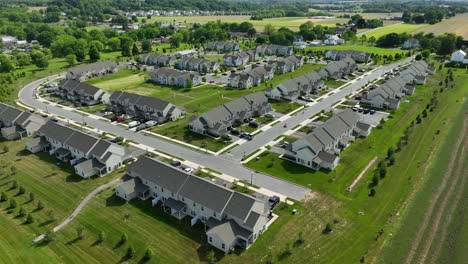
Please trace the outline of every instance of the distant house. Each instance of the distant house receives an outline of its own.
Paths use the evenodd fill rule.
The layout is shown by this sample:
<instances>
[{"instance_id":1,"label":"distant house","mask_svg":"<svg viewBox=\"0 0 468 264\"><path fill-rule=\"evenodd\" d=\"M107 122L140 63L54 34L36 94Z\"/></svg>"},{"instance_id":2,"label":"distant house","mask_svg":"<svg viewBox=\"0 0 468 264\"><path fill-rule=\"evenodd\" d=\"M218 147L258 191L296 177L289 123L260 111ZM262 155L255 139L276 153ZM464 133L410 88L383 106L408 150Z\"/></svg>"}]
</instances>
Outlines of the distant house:
<instances>
[{"instance_id":1,"label":"distant house","mask_svg":"<svg viewBox=\"0 0 468 264\"><path fill-rule=\"evenodd\" d=\"M206 47L205 50L212 51L216 51L219 53L224 53L228 52L239 51L240 49L240 47L238 43L236 42L232 42L218 41L216 42L209 42Z\"/></svg>"},{"instance_id":2,"label":"distant house","mask_svg":"<svg viewBox=\"0 0 468 264\"><path fill-rule=\"evenodd\" d=\"M123 92L113 92L109 99L109 101L107 109L117 114L123 114L128 115L134 118L142 118L145 120L151 120L156 121L161 124L169 121L173 121L185 115L185 110L181 107L176 106L166 101L157 98L144 96Z\"/></svg>"},{"instance_id":3,"label":"distant house","mask_svg":"<svg viewBox=\"0 0 468 264\"><path fill-rule=\"evenodd\" d=\"M66 79L70 79L78 81L84 81L88 79L93 77L97 77L116 72L118 70L117 63L110 61L105 61L89 64L83 65L70 69L66 74Z\"/></svg>"},{"instance_id":4,"label":"distant house","mask_svg":"<svg viewBox=\"0 0 468 264\"><path fill-rule=\"evenodd\" d=\"M109 97L108 93L94 86L71 79L65 79L58 83L57 89L54 93L58 96L64 99L71 101L77 105L95 105L101 103L103 99L105 100Z\"/></svg>"},{"instance_id":5,"label":"distant house","mask_svg":"<svg viewBox=\"0 0 468 264\"><path fill-rule=\"evenodd\" d=\"M278 100L278 99L282 99L290 101L296 100L301 94L306 95L312 93L314 93L325 85L321 77L315 70L304 75L285 81L274 87L266 89L265 93L267 97Z\"/></svg>"},{"instance_id":6,"label":"distant house","mask_svg":"<svg viewBox=\"0 0 468 264\"><path fill-rule=\"evenodd\" d=\"M186 57L190 57L197 54L197 51L193 49L189 49L191 50L185 50L176 52L175 55L178 58Z\"/></svg>"},{"instance_id":7,"label":"distant house","mask_svg":"<svg viewBox=\"0 0 468 264\"><path fill-rule=\"evenodd\" d=\"M24 138L32 135L38 130L46 123L45 119L39 116L21 110L6 104L0 103L0 125L1 137L7 140L14 140Z\"/></svg>"},{"instance_id":8,"label":"distant house","mask_svg":"<svg viewBox=\"0 0 468 264\"><path fill-rule=\"evenodd\" d=\"M84 133L80 131L49 121L37 131L37 137L29 141L26 145L26 149L33 153L41 151L45 151L59 159L73 166L76 174L84 178L89 178L93 176L103 176L123 166L125 161L143 153L139 152L133 152L129 149L109 142Z\"/></svg>"},{"instance_id":9,"label":"distant house","mask_svg":"<svg viewBox=\"0 0 468 264\"><path fill-rule=\"evenodd\" d=\"M406 83L408 82L402 78L398 76L388 80L378 87L370 91L364 95L361 101L361 104L371 106L375 108L388 109L396 109L399 107L401 98L406 95L413 94L416 87Z\"/></svg>"},{"instance_id":10,"label":"distant house","mask_svg":"<svg viewBox=\"0 0 468 264\"><path fill-rule=\"evenodd\" d=\"M170 67L174 66L177 60L176 56L170 55L162 54L146 53L148 54L144 54L140 55L138 61L143 64L159 67Z\"/></svg>"},{"instance_id":11,"label":"distant house","mask_svg":"<svg viewBox=\"0 0 468 264\"><path fill-rule=\"evenodd\" d=\"M419 40L418 40L414 38L411 38L407 40L403 43L402 48L405 49L416 49L420 47Z\"/></svg>"},{"instance_id":12,"label":"distant house","mask_svg":"<svg viewBox=\"0 0 468 264\"><path fill-rule=\"evenodd\" d=\"M195 71L200 72L207 73L211 73L219 69L220 65L217 61L211 61L206 59L200 58L185 57L180 59L179 59L176 64L177 68L181 70Z\"/></svg>"},{"instance_id":13,"label":"distant house","mask_svg":"<svg viewBox=\"0 0 468 264\"><path fill-rule=\"evenodd\" d=\"M195 72L181 71L164 67L163 68L159 68L153 71L150 75L150 80L156 83L166 85L182 87L187 88L197 86L201 83L201 78L199 74Z\"/></svg>"},{"instance_id":14,"label":"distant house","mask_svg":"<svg viewBox=\"0 0 468 264\"><path fill-rule=\"evenodd\" d=\"M261 45L256 47L256 51L261 55L265 55L270 56L274 55L281 56L288 56L293 55L294 52L292 47L287 46L268 44L270 45Z\"/></svg>"},{"instance_id":15,"label":"distant house","mask_svg":"<svg viewBox=\"0 0 468 264\"><path fill-rule=\"evenodd\" d=\"M293 42L293 46L297 47L301 49L305 49L307 45L307 41L306 43L301 35L296 35L294 40Z\"/></svg>"},{"instance_id":16,"label":"distant house","mask_svg":"<svg viewBox=\"0 0 468 264\"><path fill-rule=\"evenodd\" d=\"M3 35L5 36L1 36L1 38L2 46L6 48L10 48L17 45L18 41L19 40L15 37L13 36L9 36Z\"/></svg>"},{"instance_id":17,"label":"distant house","mask_svg":"<svg viewBox=\"0 0 468 264\"><path fill-rule=\"evenodd\" d=\"M340 159L338 155L344 149L349 146L350 142L354 141L355 137L369 135L372 127L366 123L361 121L361 116L350 109L347 109L339 113L335 114L314 130L303 137L293 142L287 146L283 157L300 165L317 170L322 169L332 170L337 166Z\"/></svg>"},{"instance_id":18,"label":"distant house","mask_svg":"<svg viewBox=\"0 0 468 264\"><path fill-rule=\"evenodd\" d=\"M323 42L324 45L341 45L345 43L345 40L340 38L338 35L334 35L326 34L324 39Z\"/></svg>"},{"instance_id":19,"label":"distant house","mask_svg":"<svg viewBox=\"0 0 468 264\"><path fill-rule=\"evenodd\" d=\"M225 66L230 67L237 67L245 65L250 61L250 57L249 53L242 51L242 52L235 54L227 54L223 56L223 61Z\"/></svg>"},{"instance_id":20,"label":"distant house","mask_svg":"<svg viewBox=\"0 0 468 264\"><path fill-rule=\"evenodd\" d=\"M231 87L241 89L247 89L273 79L274 75L274 71L273 68L265 66L260 66L258 67L252 67L252 69L246 72L239 73L235 73L231 74L228 80L228 85Z\"/></svg>"},{"instance_id":21,"label":"distant house","mask_svg":"<svg viewBox=\"0 0 468 264\"><path fill-rule=\"evenodd\" d=\"M314 40L310 42L309 45L312 46L321 46L322 44L322 40Z\"/></svg>"},{"instance_id":22,"label":"distant house","mask_svg":"<svg viewBox=\"0 0 468 264\"><path fill-rule=\"evenodd\" d=\"M278 59L274 61L270 61L268 64L275 69L275 73L280 74L282 74L295 71L297 69L303 66L303 58L304 57L300 56L290 55L292 56L278 58Z\"/></svg>"},{"instance_id":23,"label":"distant house","mask_svg":"<svg viewBox=\"0 0 468 264\"><path fill-rule=\"evenodd\" d=\"M424 84L426 79L427 74L432 74L435 72L435 68L431 66L430 66L425 62L422 60L418 61L415 61L405 69L401 71L400 70L399 76L406 80L407 83L414 84Z\"/></svg>"},{"instance_id":24,"label":"distant house","mask_svg":"<svg viewBox=\"0 0 468 264\"><path fill-rule=\"evenodd\" d=\"M192 116L190 119L189 129L198 133L217 137L226 133L227 133L229 128L236 124L241 124L251 117L264 115L272 110L267 98L262 92L250 94L234 100L230 102L212 109L200 116Z\"/></svg>"},{"instance_id":25,"label":"distant house","mask_svg":"<svg viewBox=\"0 0 468 264\"><path fill-rule=\"evenodd\" d=\"M452 53L451 57L451 61L454 62L465 64L468 64L468 56L466 52L460 49Z\"/></svg>"},{"instance_id":26,"label":"distant house","mask_svg":"<svg viewBox=\"0 0 468 264\"><path fill-rule=\"evenodd\" d=\"M230 252L237 246L247 249L267 230L267 224L271 219L269 206L267 202L259 200L253 197L236 192L218 185L212 182L190 174L159 161L145 157L140 157L135 163L131 164L127 170L127 180L115 188L116 195L128 201L137 198L144 200L151 199L152 206L161 205L166 213L178 219L182 219L187 216L191 218L191 225L198 223L204 223L208 243L224 252Z\"/></svg>"},{"instance_id":27,"label":"distant house","mask_svg":"<svg viewBox=\"0 0 468 264\"><path fill-rule=\"evenodd\" d=\"M341 60L347 57L353 58L352 59L356 62L361 63L365 63L369 62L371 55L370 53L352 50L330 50L325 53L325 58L328 59L336 61Z\"/></svg>"},{"instance_id":28,"label":"distant house","mask_svg":"<svg viewBox=\"0 0 468 264\"><path fill-rule=\"evenodd\" d=\"M338 61L334 61L330 63L319 71L318 72L320 76L324 79L340 79L345 76L353 72L357 69L357 66L353 59L347 57L343 59Z\"/></svg>"}]
</instances>

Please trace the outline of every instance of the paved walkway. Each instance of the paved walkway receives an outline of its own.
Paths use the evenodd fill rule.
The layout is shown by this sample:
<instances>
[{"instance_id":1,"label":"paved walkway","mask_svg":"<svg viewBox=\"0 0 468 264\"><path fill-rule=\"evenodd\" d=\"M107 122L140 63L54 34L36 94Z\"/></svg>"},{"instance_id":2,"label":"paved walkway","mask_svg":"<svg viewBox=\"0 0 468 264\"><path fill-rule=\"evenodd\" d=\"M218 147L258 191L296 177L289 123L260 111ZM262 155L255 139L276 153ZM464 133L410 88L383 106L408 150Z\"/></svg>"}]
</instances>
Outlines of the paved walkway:
<instances>
[{"instance_id":1,"label":"paved walkway","mask_svg":"<svg viewBox=\"0 0 468 264\"><path fill-rule=\"evenodd\" d=\"M378 158L377 156L373 158L368 164L361 172L358 176L352 183L348 188L348 189L346 190L350 192L352 189L360 180L366 173L375 162L376 162Z\"/></svg>"},{"instance_id":2,"label":"paved walkway","mask_svg":"<svg viewBox=\"0 0 468 264\"><path fill-rule=\"evenodd\" d=\"M72 212L72 214L61 223L57 226L52 229L53 232L57 232L62 229L70 223L81 211L90 200L101 191L113 186L120 182L120 178L118 178L100 186L87 195L80 203L76 209ZM41 235L37 237L33 240L34 242L38 242L45 238L45 234L41 234Z\"/></svg>"}]
</instances>

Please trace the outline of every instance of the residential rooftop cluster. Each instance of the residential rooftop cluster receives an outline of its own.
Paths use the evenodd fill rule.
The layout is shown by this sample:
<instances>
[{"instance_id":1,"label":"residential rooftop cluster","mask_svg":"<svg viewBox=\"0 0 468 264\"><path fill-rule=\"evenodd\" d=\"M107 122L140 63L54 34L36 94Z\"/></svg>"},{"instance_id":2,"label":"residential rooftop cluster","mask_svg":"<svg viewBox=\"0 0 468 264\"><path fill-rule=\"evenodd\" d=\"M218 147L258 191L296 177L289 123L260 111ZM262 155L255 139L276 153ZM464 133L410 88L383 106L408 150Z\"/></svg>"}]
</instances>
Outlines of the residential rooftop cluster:
<instances>
[{"instance_id":1,"label":"residential rooftop cluster","mask_svg":"<svg viewBox=\"0 0 468 264\"><path fill-rule=\"evenodd\" d=\"M44 118L8 105L0 102L0 125L1 135L4 139L8 140L12 140L24 138L32 135L43 126L47 122Z\"/></svg>"},{"instance_id":2,"label":"residential rooftop cluster","mask_svg":"<svg viewBox=\"0 0 468 264\"><path fill-rule=\"evenodd\" d=\"M266 231L268 222L272 219L268 203L223 187L201 178L187 173L156 160L141 156L137 161L131 164L127 170L127 180L115 189L117 195L128 201L135 198L146 199L150 198L153 206L161 204L165 212L179 219L190 216L192 226L199 222L206 226L207 241L211 245L225 252L229 252L236 246L248 248Z\"/></svg>"},{"instance_id":3,"label":"residential rooftop cluster","mask_svg":"<svg viewBox=\"0 0 468 264\"><path fill-rule=\"evenodd\" d=\"M188 88L194 87L200 85L201 81L201 78L199 74L195 72L186 71L182 71L170 68L165 67L161 68L156 68L154 71L150 73L150 80L158 84L174 86Z\"/></svg>"},{"instance_id":4,"label":"residential rooftop cluster","mask_svg":"<svg viewBox=\"0 0 468 264\"><path fill-rule=\"evenodd\" d=\"M249 70L244 72L238 73L232 73L229 77L228 82L228 86L233 88L242 89L247 89L252 87L257 86L274 78L274 68L267 66L254 66Z\"/></svg>"},{"instance_id":5,"label":"residential rooftop cluster","mask_svg":"<svg viewBox=\"0 0 468 264\"><path fill-rule=\"evenodd\" d=\"M85 81L90 78L97 77L116 72L118 69L118 64L113 61L108 60L108 61L97 62L95 63L82 65L71 69L66 73L66 79L71 79L79 81Z\"/></svg>"}]
</instances>

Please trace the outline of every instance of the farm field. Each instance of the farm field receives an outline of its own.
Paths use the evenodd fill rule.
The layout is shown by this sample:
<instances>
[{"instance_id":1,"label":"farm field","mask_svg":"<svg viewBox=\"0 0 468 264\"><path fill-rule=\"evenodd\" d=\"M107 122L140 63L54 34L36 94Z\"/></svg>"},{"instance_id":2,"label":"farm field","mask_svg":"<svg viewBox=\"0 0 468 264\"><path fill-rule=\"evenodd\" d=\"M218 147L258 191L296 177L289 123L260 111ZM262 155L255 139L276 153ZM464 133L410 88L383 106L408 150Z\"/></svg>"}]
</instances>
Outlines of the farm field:
<instances>
[{"instance_id":1,"label":"farm field","mask_svg":"<svg viewBox=\"0 0 468 264\"><path fill-rule=\"evenodd\" d=\"M433 25L429 25L426 27L417 30L413 33L425 32L423 33L433 33L436 35L440 35L446 33L453 33L457 35L462 36L466 41L468 38L468 13L460 14L452 18L443 20L442 22Z\"/></svg>"},{"instance_id":2,"label":"farm field","mask_svg":"<svg viewBox=\"0 0 468 264\"><path fill-rule=\"evenodd\" d=\"M461 97L463 102L463 109L455 119L454 125L450 132L445 144L433 154L434 163L430 167L426 167L427 173L420 187L420 191L414 195L401 217L401 223L392 230L394 235L383 250L383 257L381 263L390 263L420 260L424 257L427 262L438 263L462 263L467 257L467 230L462 216L467 210L462 198L467 196L466 179L462 173L467 171L468 161L466 145L468 141L468 105L466 97ZM468 89L467 77L465 79L464 91ZM427 255L428 248L431 253ZM432 218L426 219L429 215Z\"/></svg>"},{"instance_id":3,"label":"farm field","mask_svg":"<svg viewBox=\"0 0 468 264\"><path fill-rule=\"evenodd\" d=\"M458 123L457 114L464 108L461 98L468 96L466 87L464 83L468 78L464 70L457 70L455 76L456 84L454 88L447 88L438 97L439 103L437 108L412 129L407 145L396 154L396 163L388 168L387 176L379 184L375 189L377 193L375 197L368 197L368 184L371 180L375 166L368 171L351 193L347 193L346 189L367 163L375 156L382 158L388 146L394 146L404 130L422 110L430 98L432 87L438 87L438 81L444 77L439 74L427 82L425 88L418 87L415 96L408 98L411 103L397 111L404 111L401 115L394 113L392 118L384 124L383 129L374 129L369 138L357 141L344 151L342 158L344 162L334 172L328 173L321 172L315 173L297 168L288 174L284 172L291 167L287 164L268 153L257 162L251 161L246 165L253 169L278 176L319 190L333 196L335 201L339 203L338 213L334 216L342 226L336 228L338 233L331 235L335 236L334 245L321 244L320 251L327 254L320 254L320 259L315 262L326 263L339 263L358 262L362 256L366 263L380 261L381 254L380 249L387 239L391 238L400 219L396 216L407 197L421 181L424 174L424 169L437 159L428 158L435 148L444 145L450 137L449 129ZM393 250L388 250L388 263L402 263L392 258ZM460 256L463 257L463 240L460 235L458 247ZM392 135L385 137L384 141L377 142L378 138L383 135L388 130ZM345 159L353 159L352 166L344 165ZM352 248L343 250L349 242L353 244ZM426 96L416 97L424 89ZM406 237L415 237L408 233ZM372 141L366 144L366 140Z\"/></svg>"},{"instance_id":4,"label":"farm field","mask_svg":"<svg viewBox=\"0 0 468 264\"><path fill-rule=\"evenodd\" d=\"M185 16L163 17L159 17L155 16L147 20L149 22L154 22L158 21L165 22L180 22L189 24L198 23L206 23L212 21L220 20L224 22L235 23L249 22L253 24L257 31L262 31L265 25L271 24L277 28L282 27L286 27L292 29L290 30L298 31L300 25L308 21L309 19L302 17L287 17L275 18L260 20L250 20L250 16L242 16ZM350 19L344 19L334 18L332 19L310 19L313 23L331 27L335 27L337 23L345 23Z\"/></svg>"},{"instance_id":5,"label":"farm field","mask_svg":"<svg viewBox=\"0 0 468 264\"><path fill-rule=\"evenodd\" d=\"M378 38L384 35L391 33L398 33L398 34L406 32L407 33L412 33L417 30L425 27L429 25L427 24L392 24L394 25L390 25L378 28L364 33L368 40L371 36L372 37Z\"/></svg>"},{"instance_id":6,"label":"farm field","mask_svg":"<svg viewBox=\"0 0 468 264\"><path fill-rule=\"evenodd\" d=\"M378 54L382 56L385 55L391 55L393 56L398 53L404 52L404 51L398 48L390 49L386 48L382 48L366 45L357 44L351 43L347 43L343 45L329 46L322 46L312 47L310 46L305 49L305 52L312 51L322 51L324 52L330 50L351 50L362 51L370 53Z\"/></svg>"},{"instance_id":7,"label":"farm field","mask_svg":"<svg viewBox=\"0 0 468 264\"><path fill-rule=\"evenodd\" d=\"M158 85L151 82L147 81L147 73L138 71L121 71L113 75L91 80L88 82L98 87L110 91L125 91L147 96L151 96L166 100L176 105L185 107L187 114L184 118L158 126L151 128L153 132L202 147L210 150L217 151L225 147L227 143L189 131L188 126L189 118L193 115L199 115L217 106L253 92L264 91L270 84L275 85L289 79L323 67L323 65L309 64L305 64L303 67L291 73L276 75L273 80L256 87L245 90L227 89L220 86L210 84L206 84L189 89L178 88ZM278 104L278 109L296 109L298 106L285 102Z\"/></svg>"}]
</instances>

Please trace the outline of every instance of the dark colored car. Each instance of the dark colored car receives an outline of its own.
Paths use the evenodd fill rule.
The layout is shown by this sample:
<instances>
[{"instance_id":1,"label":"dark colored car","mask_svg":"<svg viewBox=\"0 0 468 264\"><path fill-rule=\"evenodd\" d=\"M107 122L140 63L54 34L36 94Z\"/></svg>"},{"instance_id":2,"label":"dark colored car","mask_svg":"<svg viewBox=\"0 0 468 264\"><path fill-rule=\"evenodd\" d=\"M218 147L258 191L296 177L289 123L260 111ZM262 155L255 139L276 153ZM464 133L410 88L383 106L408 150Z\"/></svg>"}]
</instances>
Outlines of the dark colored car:
<instances>
[{"instance_id":1,"label":"dark colored car","mask_svg":"<svg viewBox=\"0 0 468 264\"><path fill-rule=\"evenodd\" d=\"M258 123L254 121L251 121L247 124L251 127L254 128L258 128L259 126L259 124Z\"/></svg>"},{"instance_id":2,"label":"dark colored car","mask_svg":"<svg viewBox=\"0 0 468 264\"><path fill-rule=\"evenodd\" d=\"M233 135L238 136L241 134L240 131L236 130L237 129L232 129L230 133Z\"/></svg>"},{"instance_id":3,"label":"dark colored car","mask_svg":"<svg viewBox=\"0 0 468 264\"><path fill-rule=\"evenodd\" d=\"M145 129L149 127L145 124L141 124L137 126L136 129L137 132Z\"/></svg>"},{"instance_id":4,"label":"dark colored car","mask_svg":"<svg viewBox=\"0 0 468 264\"><path fill-rule=\"evenodd\" d=\"M242 138L244 138L248 140L252 140L253 139L253 135L250 134L245 132L242 132L240 136Z\"/></svg>"},{"instance_id":5,"label":"dark colored car","mask_svg":"<svg viewBox=\"0 0 468 264\"><path fill-rule=\"evenodd\" d=\"M175 160L170 163L172 166L177 167L181 165L181 162L177 160Z\"/></svg>"},{"instance_id":6,"label":"dark colored car","mask_svg":"<svg viewBox=\"0 0 468 264\"><path fill-rule=\"evenodd\" d=\"M58 122L60 121L56 118L50 118L50 121L54 122Z\"/></svg>"},{"instance_id":7,"label":"dark colored car","mask_svg":"<svg viewBox=\"0 0 468 264\"><path fill-rule=\"evenodd\" d=\"M280 198L277 196L274 196L270 197L268 201L270 206L270 209L272 209L277 205L280 203Z\"/></svg>"}]
</instances>

